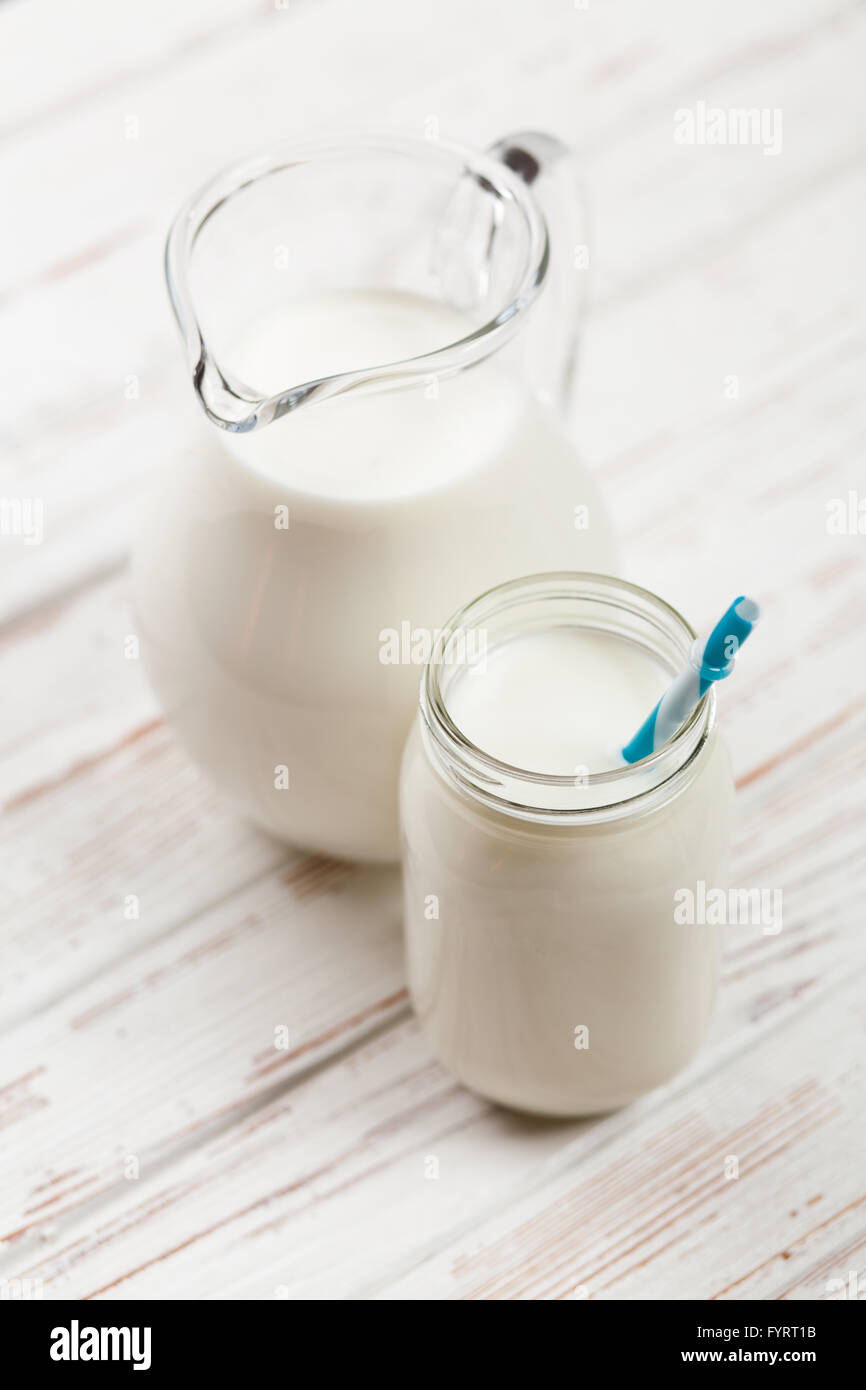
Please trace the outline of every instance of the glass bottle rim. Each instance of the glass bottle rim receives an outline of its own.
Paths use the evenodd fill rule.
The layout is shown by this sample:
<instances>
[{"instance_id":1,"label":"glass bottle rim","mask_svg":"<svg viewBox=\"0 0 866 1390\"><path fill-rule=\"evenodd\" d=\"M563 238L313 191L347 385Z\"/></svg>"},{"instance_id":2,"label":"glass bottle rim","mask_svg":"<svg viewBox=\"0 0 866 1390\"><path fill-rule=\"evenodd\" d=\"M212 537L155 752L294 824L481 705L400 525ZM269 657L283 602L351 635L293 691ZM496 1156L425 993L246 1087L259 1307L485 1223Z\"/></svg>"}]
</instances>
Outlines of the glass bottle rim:
<instances>
[{"instance_id":1,"label":"glass bottle rim","mask_svg":"<svg viewBox=\"0 0 866 1390\"><path fill-rule=\"evenodd\" d=\"M688 719L666 744L637 763L585 775L543 773L509 764L475 745L452 720L448 710L443 685L446 674L461 664L448 658L454 643L466 645L466 634L531 604L564 605L556 616L566 618L566 605L588 601L645 621L649 634L655 630L685 663L696 633L681 613L650 590L618 578L585 571L555 571L520 577L488 589L456 612L437 636L436 647L421 676L419 710L423 733L446 777L463 792L515 818L553 823L607 820L662 804L678 791L706 747L715 723L715 691L711 686ZM573 618L560 625L611 631L598 623L583 623ZM520 631L548 630L551 622L541 619ZM659 651L646 640L638 643L659 660ZM676 673L668 652L666 663Z\"/></svg>"}]
</instances>

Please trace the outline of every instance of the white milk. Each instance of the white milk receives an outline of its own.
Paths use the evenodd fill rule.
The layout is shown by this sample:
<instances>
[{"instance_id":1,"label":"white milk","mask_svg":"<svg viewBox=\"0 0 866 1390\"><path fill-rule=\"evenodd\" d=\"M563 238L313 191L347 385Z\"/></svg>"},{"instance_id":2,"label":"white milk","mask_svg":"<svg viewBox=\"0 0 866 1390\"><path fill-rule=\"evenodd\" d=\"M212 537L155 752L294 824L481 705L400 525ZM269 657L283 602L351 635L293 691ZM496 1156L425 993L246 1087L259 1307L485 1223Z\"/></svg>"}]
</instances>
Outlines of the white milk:
<instances>
[{"instance_id":1,"label":"white milk","mask_svg":"<svg viewBox=\"0 0 866 1390\"><path fill-rule=\"evenodd\" d=\"M226 436L239 460L294 488L323 499L369 503L390 501L435 491L481 466L507 444L526 402L521 392L514 401L511 380L483 367L440 384L431 375L418 389L376 392L296 414L286 431L280 423L247 436ZM450 344L470 331L467 320L447 305L396 291L343 291L295 300L288 315L284 312L250 327L233 346L232 360L239 375L269 393L276 393L288 383L313 381L360 367L409 360ZM448 398L442 409L435 408L445 393Z\"/></svg>"},{"instance_id":2,"label":"white milk","mask_svg":"<svg viewBox=\"0 0 866 1390\"><path fill-rule=\"evenodd\" d=\"M705 706L680 748L672 745L656 767L625 771L596 786L565 777L573 771L603 772L658 698L677 660L669 647L662 662L648 649L617 635L560 627L491 640L486 662L478 671L441 669L443 707L473 750L465 751L442 736L428 700L406 747L401 784L407 958L411 998L434 1052L473 1090L512 1107L553 1115L579 1115L618 1107L670 1078L692 1057L710 1024L716 977L715 929L675 922L676 891L700 881L724 887L732 791L728 757ZM526 782L485 765L484 754L537 775ZM627 594L630 587L598 579L597 589ZM652 630L634 625L639 641L652 643ZM562 786L545 785L543 774L561 774Z\"/></svg>"},{"instance_id":3,"label":"white milk","mask_svg":"<svg viewBox=\"0 0 866 1390\"><path fill-rule=\"evenodd\" d=\"M401 751L415 710L418 681L433 631L463 598L519 573L554 567L611 568L612 537L597 494L558 423L494 357L449 379L310 404L247 436L220 432L203 423L184 457L174 459L141 533L134 557L135 594L143 656L170 720L195 759L249 817L281 838L337 855L382 860L399 857L397 786ZM234 373L258 387L275 390L335 371L399 360L443 346L471 331L467 320L445 306L413 296L384 292L330 294L299 301L238 340L230 360Z\"/></svg>"},{"instance_id":4,"label":"white milk","mask_svg":"<svg viewBox=\"0 0 866 1390\"><path fill-rule=\"evenodd\" d=\"M668 684L668 672L644 653L611 635L574 628L551 629L503 642L488 654L482 671L463 673L449 691L448 708L454 722L469 740L500 761L539 773L565 774L604 772L623 763L617 752L651 711Z\"/></svg>"}]
</instances>

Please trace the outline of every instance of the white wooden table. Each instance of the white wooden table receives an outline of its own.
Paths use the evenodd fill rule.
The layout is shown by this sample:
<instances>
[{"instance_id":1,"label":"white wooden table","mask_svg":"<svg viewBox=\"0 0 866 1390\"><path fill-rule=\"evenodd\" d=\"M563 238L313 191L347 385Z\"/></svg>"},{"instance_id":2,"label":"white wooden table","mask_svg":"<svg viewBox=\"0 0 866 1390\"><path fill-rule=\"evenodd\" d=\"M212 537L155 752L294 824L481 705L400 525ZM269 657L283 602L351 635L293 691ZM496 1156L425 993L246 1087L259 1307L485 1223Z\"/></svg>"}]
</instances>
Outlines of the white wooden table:
<instances>
[{"instance_id":1,"label":"white wooden table","mask_svg":"<svg viewBox=\"0 0 866 1390\"><path fill-rule=\"evenodd\" d=\"M43 543L31 546L9 523L0 539L0 834L2 1294L119 1298L822 1298L866 1264L864 810L866 806L866 539L826 529L832 498L864 498L866 13L844 0L665 0L473 2L190 0L121 7L107 1L7 0L0 7L0 494L44 502ZM176 205L208 173L252 149L313 130L363 125L421 132L433 116L444 135L483 145L513 128L550 128L581 150L593 210L592 293L573 428L615 514L630 577L665 595L700 625L735 591L755 592L767 614L741 675L719 699L740 787L734 882L784 891L784 930L726 929L720 1010L711 1043L685 1075L626 1111L588 1122L548 1124L515 1117L473 1098L430 1058L405 999L396 873L364 870L284 851L243 824L186 761L124 645L132 630L125 559L140 500L172 440L186 381L162 285L161 242ZM783 149L676 143L673 113L700 103L783 111Z\"/></svg>"}]
</instances>

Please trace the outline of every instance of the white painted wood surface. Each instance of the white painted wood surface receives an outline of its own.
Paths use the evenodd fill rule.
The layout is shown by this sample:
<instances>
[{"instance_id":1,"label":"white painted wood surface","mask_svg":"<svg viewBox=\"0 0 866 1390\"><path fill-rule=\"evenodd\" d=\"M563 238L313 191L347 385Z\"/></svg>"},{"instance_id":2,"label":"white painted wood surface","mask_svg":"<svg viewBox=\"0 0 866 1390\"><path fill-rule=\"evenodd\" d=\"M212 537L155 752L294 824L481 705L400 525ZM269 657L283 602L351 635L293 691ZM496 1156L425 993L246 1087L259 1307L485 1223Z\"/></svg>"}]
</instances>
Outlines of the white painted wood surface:
<instances>
[{"instance_id":1,"label":"white painted wood surface","mask_svg":"<svg viewBox=\"0 0 866 1390\"><path fill-rule=\"evenodd\" d=\"M0 536L0 951L1 1279L41 1279L45 1297L817 1298L865 1261L866 891L866 561L864 536L827 534L827 502L865 488L865 13L837 0L735 0L724 6L615 0L398 4L398 0L297 0L283 9L258 0L156 0L140 12L101 1L7 0L0 8L0 494L45 499L44 544ZM664 594L701 624L732 585L760 594L768 615L744 673L720 701L740 786L735 881L784 890L785 926L779 936L726 932L721 1007L711 1042L687 1073L627 1111L591 1122L546 1124L505 1114L463 1091L430 1057L405 1000L397 876L287 853L239 822L176 748L123 638L131 631L124 556L155 462L172 449L187 388L161 282L161 239L179 200L209 171L278 137L351 124L421 131L431 115L445 134L483 145L511 128L550 128L581 150L593 213L592 296L573 426L623 535L628 576ZM673 141L674 111L697 103L782 109L783 149L684 147ZM141 920L124 921L123 902L138 894ZM277 1027L289 1028L289 1050L274 1049Z\"/></svg>"}]
</instances>

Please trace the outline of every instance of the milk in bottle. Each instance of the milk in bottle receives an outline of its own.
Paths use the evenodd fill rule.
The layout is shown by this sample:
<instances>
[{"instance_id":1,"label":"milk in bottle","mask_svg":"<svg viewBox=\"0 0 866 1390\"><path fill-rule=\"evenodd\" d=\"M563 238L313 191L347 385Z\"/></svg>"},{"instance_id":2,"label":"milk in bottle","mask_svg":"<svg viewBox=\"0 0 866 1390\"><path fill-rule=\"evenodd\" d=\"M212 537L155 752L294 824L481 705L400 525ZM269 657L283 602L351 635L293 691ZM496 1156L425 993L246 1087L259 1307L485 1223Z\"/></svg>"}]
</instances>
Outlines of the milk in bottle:
<instances>
[{"instance_id":1,"label":"milk in bottle","mask_svg":"<svg viewBox=\"0 0 866 1390\"><path fill-rule=\"evenodd\" d=\"M712 693L668 746L635 766L623 766L616 753L653 706L688 651L692 635L683 620L645 590L596 575L548 575L504 585L473 604L449 626L439 662L425 671L419 719L406 747L401 784L407 965L412 1002L434 1052L473 1090L512 1107L553 1115L584 1115L624 1104L672 1077L692 1057L709 1027L716 984L716 928L678 921L677 894L698 881L724 886L732 790L729 759L715 727ZM468 634L487 638L483 659Z\"/></svg>"}]
</instances>

